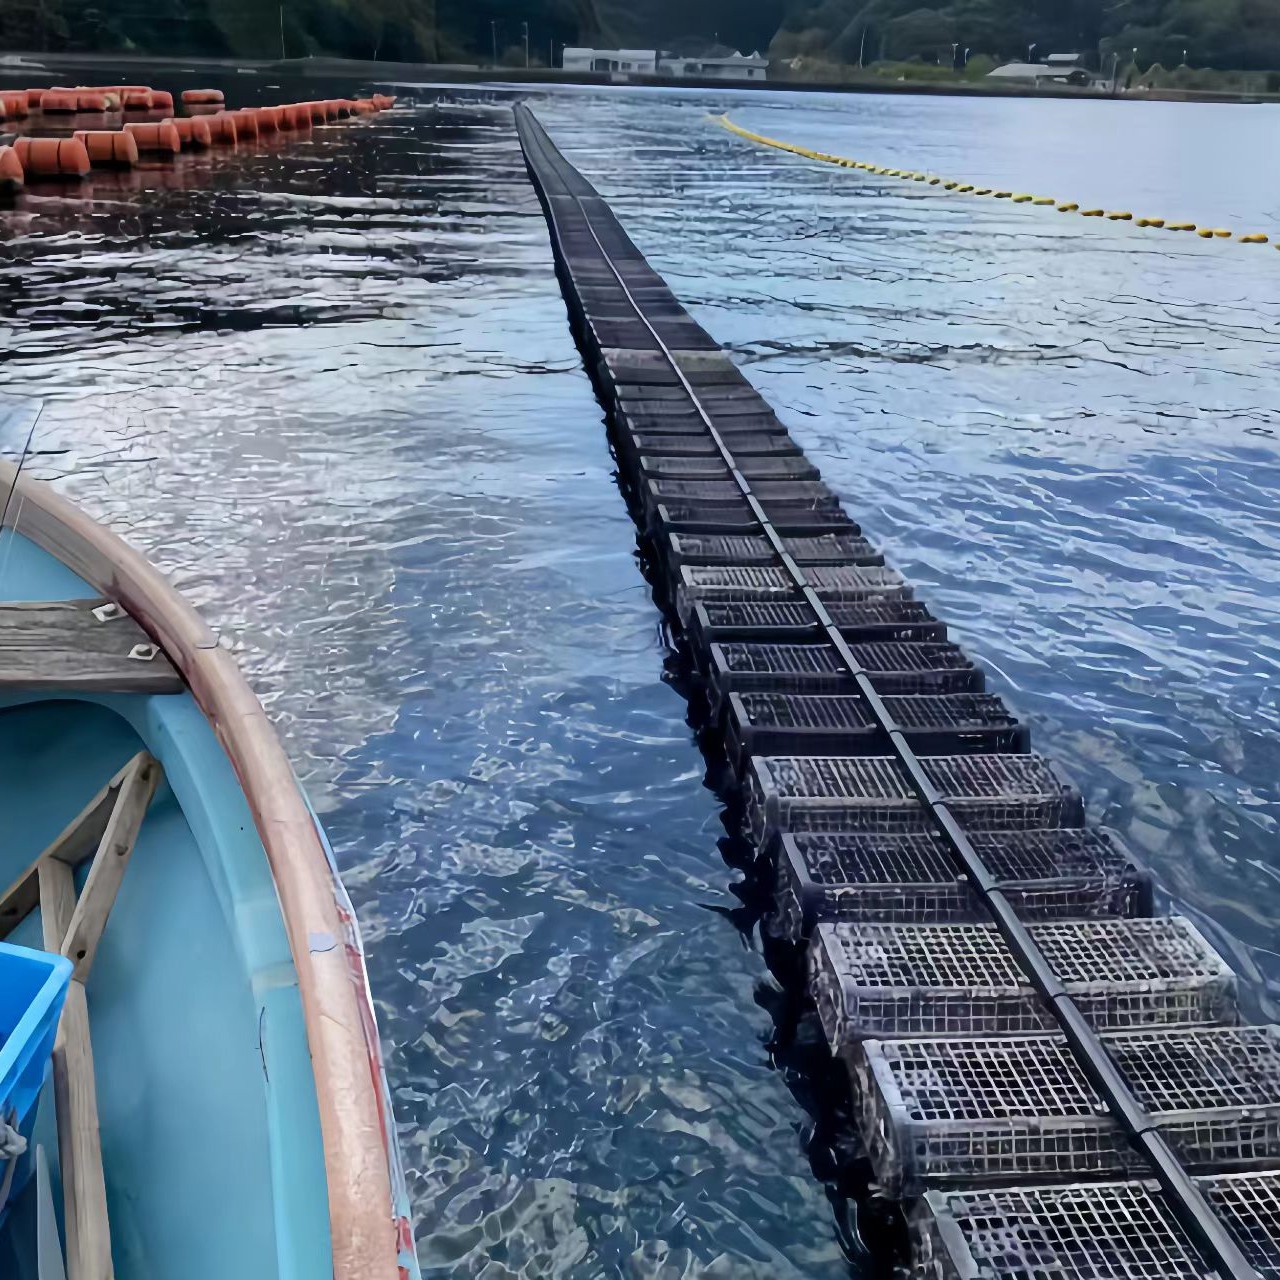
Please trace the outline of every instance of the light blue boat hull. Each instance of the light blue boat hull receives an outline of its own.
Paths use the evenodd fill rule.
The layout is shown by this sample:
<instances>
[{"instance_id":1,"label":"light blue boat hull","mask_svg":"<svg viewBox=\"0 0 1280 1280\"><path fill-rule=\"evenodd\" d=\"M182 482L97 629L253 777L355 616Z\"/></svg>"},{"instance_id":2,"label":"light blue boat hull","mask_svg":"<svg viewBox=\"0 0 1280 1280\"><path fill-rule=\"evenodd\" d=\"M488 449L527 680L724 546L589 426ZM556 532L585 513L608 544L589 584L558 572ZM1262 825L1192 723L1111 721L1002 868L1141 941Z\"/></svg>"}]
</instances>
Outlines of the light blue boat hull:
<instances>
[{"instance_id":1,"label":"light blue boat hull","mask_svg":"<svg viewBox=\"0 0 1280 1280\"><path fill-rule=\"evenodd\" d=\"M87 985L113 1257L118 1280L324 1280L333 1274L324 1146L299 984L268 860L237 776L196 700L186 692L167 694L0 693L0 884L10 883L132 756L145 749L162 764L165 779L151 804L109 918ZM0 531L0 601L91 599L96 590L24 536ZM51 1090L46 1087L35 1135L50 1160L55 1204L61 1205ZM7 1274L5 1249L32 1262L17 1221L0 1237L0 1274ZM35 913L10 935L11 942L41 947L41 922ZM401 1251L402 1275L417 1275L411 1251Z\"/></svg>"}]
</instances>

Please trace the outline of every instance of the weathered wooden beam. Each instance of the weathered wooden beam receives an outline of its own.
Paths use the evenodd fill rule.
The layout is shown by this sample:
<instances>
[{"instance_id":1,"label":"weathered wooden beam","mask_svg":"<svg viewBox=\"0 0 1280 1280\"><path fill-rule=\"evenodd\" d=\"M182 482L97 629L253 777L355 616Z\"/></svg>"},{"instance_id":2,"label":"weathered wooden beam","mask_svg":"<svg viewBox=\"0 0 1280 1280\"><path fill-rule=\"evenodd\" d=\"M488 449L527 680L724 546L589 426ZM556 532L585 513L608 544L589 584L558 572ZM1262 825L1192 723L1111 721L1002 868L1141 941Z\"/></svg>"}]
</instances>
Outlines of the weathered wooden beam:
<instances>
[{"instance_id":1,"label":"weathered wooden beam","mask_svg":"<svg viewBox=\"0 0 1280 1280\"><path fill-rule=\"evenodd\" d=\"M113 1269L87 1003L84 985L73 978L69 985L54 1048L52 1066L63 1194L68 1280L113 1280ZM72 868L54 858L43 858L39 865L41 912L46 950L60 951L75 910L75 889Z\"/></svg>"},{"instance_id":2,"label":"weathered wooden beam","mask_svg":"<svg viewBox=\"0 0 1280 1280\"><path fill-rule=\"evenodd\" d=\"M162 776L161 765L147 753L141 753L130 762L88 873L86 881L63 936L60 951L75 964L74 978L86 982L104 928L149 805Z\"/></svg>"},{"instance_id":3,"label":"weathered wooden beam","mask_svg":"<svg viewBox=\"0 0 1280 1280\"><path fill-rule=\"evenodd\" d=\"M169 661L133 619L109 601L98 599L45 602L0 602L0 689L61 689L81 691L176 692L184 686Z\"/></svg>"},{"instance_id":4,"label":"weathered wooden beam","mask_svg":"<svg viewBox=\"0 0 1280 1280\"><path fill-rule=\"evenodd\" d=\"M108 824L119 790L139 757L134 757L101 789L45 850L20 873L0 897L0 939L6 937L39 903L38 869L42 860L55 859L73 868L79 865L97 849Z\"/></svg>"}]
</instances>

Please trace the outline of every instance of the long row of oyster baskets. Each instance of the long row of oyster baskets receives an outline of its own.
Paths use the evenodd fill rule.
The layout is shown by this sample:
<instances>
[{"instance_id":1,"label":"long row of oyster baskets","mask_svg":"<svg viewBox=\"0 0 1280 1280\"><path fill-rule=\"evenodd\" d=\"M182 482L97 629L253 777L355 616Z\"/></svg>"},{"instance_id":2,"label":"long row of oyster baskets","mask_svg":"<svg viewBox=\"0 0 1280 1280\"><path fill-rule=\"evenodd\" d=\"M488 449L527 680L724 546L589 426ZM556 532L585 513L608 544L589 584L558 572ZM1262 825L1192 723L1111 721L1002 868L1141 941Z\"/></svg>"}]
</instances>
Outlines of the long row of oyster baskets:
<instances>
[{"instance_id":1,"label":"long row of oyster baskets","mask_svg":"<svg viewBox=\"0 0 1280 1280\"><path fill-rule=\"evenodd\" d=\"M1115 1062L1262 1277L1280 1276L1280 1027L1239 1025L1235 973L1188 918L1153 915L1151 878L1113 834L1087 823L1080 793L1030 747L1029 734L928 609L867 540L771 410L644 261L608 210L526 114L519 122L527 156L552 224L567 301L610 414L620 470L652 549L662 592L678 619L741 789L747 832L777 863L775 931L807 947L810 993L832 1052L847 1065L861 1135L880 1191L909 1204L913 1274L942 1278L1204 1277L1206 1268L1054 1026L1053 1017L989 923L843 665L775 553L702 417L709 416L793 559L805 572L945 800L1021 912L1071 995L1101 1033ZM654 339L655 330L693 388L702 414Z\"/></svg>"}]
</instances>

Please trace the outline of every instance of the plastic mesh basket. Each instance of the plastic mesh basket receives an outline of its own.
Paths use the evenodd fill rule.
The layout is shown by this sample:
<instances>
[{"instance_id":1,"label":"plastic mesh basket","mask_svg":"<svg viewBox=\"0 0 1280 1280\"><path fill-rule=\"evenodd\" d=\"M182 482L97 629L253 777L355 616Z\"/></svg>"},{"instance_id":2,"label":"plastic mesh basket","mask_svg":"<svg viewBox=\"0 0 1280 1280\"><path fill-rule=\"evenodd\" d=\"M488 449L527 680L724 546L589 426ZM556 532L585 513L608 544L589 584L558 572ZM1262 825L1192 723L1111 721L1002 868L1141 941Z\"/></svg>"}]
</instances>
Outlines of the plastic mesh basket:
<instances>
[{"instance_id":1,"label":"plastic mesh basket","mask_svg":"<svg viewBox=\"0 0 1280 1280\"><path fill-rule=\"evenodd\" d=\"M782 832L837 831L902 833L931 830L931 819L918 801L905 772L895 759L886 757L755 757L747 774L746 814L749 831L763 844ZM970 755L951 757L926 757L923 763L927 776L957 818L972 831L1031 830L1075 826L1083 824L1083 805L1077 790L1057 776L1050 764L1038 755Z\"/></svg>"},{"instance_id":2,"label":"plastic mesh basket","mask_svg":"<svg viewBox=\"0 0 1280 1280\"><path fill-rule=\"evenodd\" d=\"M790 575L780 567L686 566L681 569L677 597L677 609L682 622L687 623L694 607L701 601L735 602L739 601L760 602L783 601L797 597L797 587ZM910 598L911 592L897 572L886 567L818 566L804 570L807 581L824 601L836 599L858 602L887 598Z\"/></svg>"},{"instance_id":3,"label":"plastic mesh basket","mask_svg":"<svg viewBox=\"0 0 1280 1280\"><path fill-rule=\"evenodd\" d=\"M710 535L673 532L669 537L668 561L674 567L690 564L737 566L770 565L776 563L777 555L770 540L762 534L748 535ZM844 564L883 566L883 556L864 538L846 533L831 533L814 536L783 538L784 549L801 565Z\"/></svg>"},{"instance_id":4,"label":"plastic mesh basket","mask_svg":"<svg viewBox=\"0 0 1280 1280\"><path fill-rule=\"evenodd\" d=\"M720 455L705 457L641 456L638 460L639 469L645 476L696 479L730 479L730 468ZM820 478L820 470L801 455L780 457L742 457L737 460L739 471L750 480L792 480L811 481Z\"/></svg>"},{"instance_id":5,"label":"plastic mesh basket","mask_svg":"<svg viewBox=\"0 0 1280 1280\"><path fill-rule=\"evenodd\" d=\"M810 987L833 1052L870 1037L1016 1034L1054 1029L1054 1015L1024 975L993 924L868 924L819 924L810 949ZM1031 925L1031 933L1076 1004L1097 1029L1112 1029L1235 1022L1236 976L1188 919L1173 917L1157 919L1050 922Z\"/></svg>"},{"instance_id":6,"label":"plastic mesh basket","mask_svg":"<svg viewBox=\"0 0 1280 1280\"><path fill-rule=\"evenodd\" d=\"M635 458L643 456L698 457L720 457L720 451L705 427L701 433L690 430L662 433L649 430L621 432L621 438L628 455ZM731 448L736 458L767 457L793 457L800 454L800 449L780 426L777 433L755 431L730 434Z\"/></svg>"},{"instance_id":7,"label":"plastic mesh basket","mask_svg":"<svg viewBox=\"0 0 1280 1280\"><path fill-rule=\"evenodd\" d=\"M1153 1184L1134 1181L1072 1186L990 1189L961 1193L931 1192L922 1199L911 1217L912 1276L922 1280L1206 1280L1207 1268L1170 1215Z\"/></svg>"},{"instance_id":8,"label":"plastic mesh basket","mask_svg":"<svg viewBox=\"0 0 1280 1280\"><path fill-rule=\"evenodd\" d=\"M717 705L732 692L765 692L807 694L846 694L858 690L855 681L834 647L826 644L777 645L728 642L711 647L707 666L713 685L713 703ZM956 645L943 642L870 643L849 646L854 660L866 670L875 689L882 694L943 693L980 688L983 676Z\"/></svg>"},{"instance_id":9,"label":"plastic mesh basket","mask_svg":"<svg viewBox=\"0 0 1280 1280\"><path fill-rule=\"evenodd\" d=\"M696 605L688 626L704 646L717 642L750 640L765 643L783 643L816 638L821 634L812 611L802 598L748 601L706 601ZM825 607L846 640L852 643L903 640L946 640L946 626L934 619L922 602L904 598L885 598L858 602L830 601Z\"/></svg>"},{"instance_id":10,"label":"plastic mesh basket","mask_svg":"<svg viewBox=\"0 0 1280 1280\"><path fill-rule=\"evenodd\" d=\"M650 510L667 501L697 501L701 503L739 503L742 499L742 492L733 480L685 479L661 477L648 479L644 490ZM755 481L751 488L760 501L803 503L807 506L823 505L835 509L838 505L834 494L820 481L807 480Z\"/></svg>"},{"instance_id":11,"label":"plastic mesh basket","mask_svg":"<svg viewBox=\"0 0 1280 1280\"><path fill-rule=\"evenodd\" d=\"M945 842L934 832L899 835L843 833L786 834L777 863L777 908L770 927L783 936L806 937L820 920L914 923L986 921L988 912L966 878L959 875ZM1151 876L1110 834L1096 828L971 834L971 842L1021 916L1028 918L1107 918L1150 914L1152 893Z\"/></svg>"},{"instance_id":12,"label":"plastic mesh basket","mask_svg":"<svg viewBox=\"0 0 1280 1280\"><path fill-rule=\"evenodd\" d=\"M859 695L813 695L767 692L732 694L729 700L726 742L731 759L740 770L746 755L855 755L867 753L879 736L876 724ZM904 731L913 749L920 754L957 754L974 751L1027 751L1030 737L993 694L957 694L942 696L885 696L885 708Z\"/></svg>"},{"instance_id":13,"label":"plastic mesh basket","mask_svg":"<svg viewBox=\"0 0 1280 1280\"><path fill-rule=\"evenodd\" d=\"M852 1063L864 1138L879 1181L887 1194L912 1196L925 1189L1010 1181L1034 1181L1127 1174L1143 1163L1084 1076L1064 1039L1050 1035L965 1039L867 1040ZM1136 1096L1192 1172L1218 1172L1274 1164L1280 1157L1280 1027L1242 1027L1109 1033L1104 1036L1107 1049Z\"/></svg>"},{"instance_id":14,"label":"plastic mesh basket","mask_svg":"<svg viewBox=\"0 0 1280 1280\"><path fill-rule=\"evenodd\" d=\"M1210 1176L1199 1180L1201 1189L1263 1280L1280 1280L1280 1172Z\"/></svg>"},{"instance_id":15,"label":"plastic mesh basket","mask_svg":"<svg viewBox=\"0 0 1280 1280\"><path fill-rule=\"evenodd\" d=\"M759 523L745 499L735 503L722 500L712 503L681 499L665 501L650 509L648 518L652 527L661 530L683 532L726 533L759 532ZM781 535L809 536L829 532L859 533L859 526L838 508L827 505L807 506L799 503L776 508L764 503L765 512Z\"/></svg>"}]
</instances>

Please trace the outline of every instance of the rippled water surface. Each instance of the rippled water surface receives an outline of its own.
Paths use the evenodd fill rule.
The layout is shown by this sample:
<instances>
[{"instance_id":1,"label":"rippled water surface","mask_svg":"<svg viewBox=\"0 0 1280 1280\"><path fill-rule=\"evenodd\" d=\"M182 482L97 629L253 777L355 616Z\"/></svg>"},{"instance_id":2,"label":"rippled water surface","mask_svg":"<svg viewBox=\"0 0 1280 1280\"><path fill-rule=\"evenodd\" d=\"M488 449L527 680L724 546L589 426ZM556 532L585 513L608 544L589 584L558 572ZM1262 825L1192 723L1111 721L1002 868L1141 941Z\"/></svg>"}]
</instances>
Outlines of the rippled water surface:
<instances>
[{"instance_id":1,"label":"rippled water surface","mask_svg":"<svg viewBox=\"0 0 1280 1280\"><path fill-rule=\"evenodd\" d=\"M777 986L764 964L678 692L663 681L665 651L591 391L568 331L540 212L525 179L505 93L420 90L415 105L372 120L71 190L45 189L0 212L0 391L44 399L33 464L154 558L235 646L332 834L365 929L427 1272L444 1276L840 1276L850 1212L825 1172L801 1074L771 1052ZM849 155L1157 215L1271 232L1280 207L1276 175L1239 162L1268 148L1275 109L563 89L538 98L538 113L700 320L731 349L862 521L937 608L1108 820L1151 860L1168 890L1230 952L1263 1012L1276 1015L1280 800L1276 392L1280 254L877 180L752 147L706 120L726 107L747 127ZM301 96L244 78L230 86L240 99Z\"/></svg>"}]
</instances>

